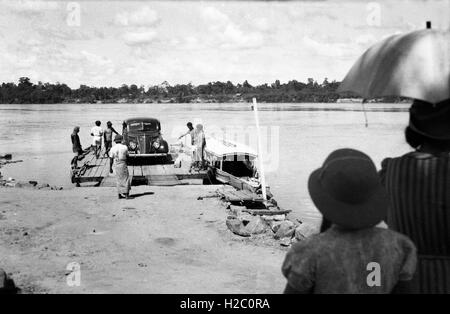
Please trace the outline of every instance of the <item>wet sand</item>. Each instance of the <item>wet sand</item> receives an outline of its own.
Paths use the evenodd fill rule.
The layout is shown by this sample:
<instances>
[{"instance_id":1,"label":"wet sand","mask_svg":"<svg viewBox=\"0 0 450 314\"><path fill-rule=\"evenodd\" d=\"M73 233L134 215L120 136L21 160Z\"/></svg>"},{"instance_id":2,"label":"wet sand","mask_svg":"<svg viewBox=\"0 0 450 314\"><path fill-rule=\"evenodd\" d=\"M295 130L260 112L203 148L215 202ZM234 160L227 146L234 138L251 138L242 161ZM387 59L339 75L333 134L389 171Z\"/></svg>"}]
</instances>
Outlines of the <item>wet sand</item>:
<instances>
[{"instance_id":1,"label":"wet sand","mask_svg":"<svg viewBox=\"0 0 450 314\"><path fill-rule=\"evenodd\" d=\"M188 186L160 187L134 186L131 194L137 196L130 200L117 200L115 188L103 188L87 187L58 191L0 187L0 266L9 273L23 293L281 293L285 282L280 270L286 251L268 236L263 235L249 238L242 238L231 233L227 228L225 222L227 215L223 202L215 198L196 199L216 190L218 186ZM70 271L66 270L67 265L72 262L79 263L81 270L81 286L71 286L67 285L67 275L71 279Z\"/></svg>"}]
</instances>

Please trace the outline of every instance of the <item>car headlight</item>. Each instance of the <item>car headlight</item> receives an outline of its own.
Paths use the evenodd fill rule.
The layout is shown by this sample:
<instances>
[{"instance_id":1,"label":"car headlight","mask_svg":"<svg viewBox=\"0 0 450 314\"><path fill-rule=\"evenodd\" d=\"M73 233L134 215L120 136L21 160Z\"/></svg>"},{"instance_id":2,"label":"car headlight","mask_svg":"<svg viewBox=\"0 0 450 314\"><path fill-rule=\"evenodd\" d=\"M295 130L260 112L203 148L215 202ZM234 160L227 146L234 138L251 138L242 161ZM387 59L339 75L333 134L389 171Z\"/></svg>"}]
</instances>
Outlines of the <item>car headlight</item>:
<instances>
[{"instance_id":1,"label":"car headlight","mask_svg":"<svg viewBox=\"0 0 450 314\"><path fill-rule=\"evenodd\" d=\"M131 141L129 144L130 148L133 150L135 150L137 148L137 144L136 143Z\"/></svg>"},{"instance_id":2,"label":"car headlight","mask_svg":"<svg viewBox=\"0 0 450 314\"><path fill-rule=\"evenodd\" d=\"M158 140L153 143L153 147L156 149L159 149L160 145L161 146L159 141Z\"/></svg>"}]
</instances>

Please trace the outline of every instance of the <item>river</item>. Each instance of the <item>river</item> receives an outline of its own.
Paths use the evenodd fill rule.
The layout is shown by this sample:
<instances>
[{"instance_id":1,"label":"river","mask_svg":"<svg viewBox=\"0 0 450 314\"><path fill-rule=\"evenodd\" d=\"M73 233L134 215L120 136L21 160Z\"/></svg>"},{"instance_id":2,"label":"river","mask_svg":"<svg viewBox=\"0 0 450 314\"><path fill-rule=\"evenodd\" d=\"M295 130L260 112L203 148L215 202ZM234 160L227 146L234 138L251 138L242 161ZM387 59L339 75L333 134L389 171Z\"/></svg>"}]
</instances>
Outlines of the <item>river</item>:
<instances>
[{"instance_id":1,"label":"river","mask_svg":"<svg viewBox=\"0 0 450 314\"><path fill-rule=\"evenodd\" d=\"M81 128L80 136L83 148L91 144L90 130L95 120L101 120L103 128L108 120L112 122L117 131L121 132L121 122L126 118L144 116L156 117L161 121L163 136L169 143L175 143L178 136L186 130L185 122L203 123L206 135L213 133L216 137L223 131L228 138L242 140L251 146L255 146L254 135L254 116L251 110L251 104L239 103L235 104L62 104L40 105L0 105L0 154L12 153L14 159L20 159L24 162L8 165L0 170L4 177L12 177L18 180L33 180L74 189L69 179L70 162L72 155L70 135L74 126L78 124ZM299 218L305 221L318 222L321 218L308 196L307 183L309 174L318 167L332 150L345 147L359 149L371 156L379 169L382 158L401 155L409 150L403 136L403 131L408 121L407 104L366 104L368 126L366 128L364 113L360 104L259 104L259 115L265 150L266 180L281 207L293 210Z\"/></svg>"}]
</instances>

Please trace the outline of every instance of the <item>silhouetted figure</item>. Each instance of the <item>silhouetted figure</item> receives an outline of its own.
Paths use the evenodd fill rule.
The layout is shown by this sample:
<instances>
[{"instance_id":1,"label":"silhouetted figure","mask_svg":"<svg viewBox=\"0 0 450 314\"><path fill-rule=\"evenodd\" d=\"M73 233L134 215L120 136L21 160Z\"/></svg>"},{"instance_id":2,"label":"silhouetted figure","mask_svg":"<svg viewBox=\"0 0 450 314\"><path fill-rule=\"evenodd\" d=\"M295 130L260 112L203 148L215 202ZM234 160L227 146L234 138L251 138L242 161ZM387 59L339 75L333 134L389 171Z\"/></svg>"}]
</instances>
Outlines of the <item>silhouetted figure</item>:
<instances>
[{"instance_id":1,"label":"silhouetted figure","mask_svg":"<svg viewBox=\"0 0 450 314\"><path fill-rule=\"evenodd\" d=\"M410 117L409 124L405 131L406 142L415 150L402 156L383 160L380 175L389 195L391 205L387 214L387 223L390 228L408 235L418 248L418 266L416 275L413 281L412 291L416 293L450 293L450 156L450 99L436 104L415 100L410 110Z\"/></svg>"}]
</instances>

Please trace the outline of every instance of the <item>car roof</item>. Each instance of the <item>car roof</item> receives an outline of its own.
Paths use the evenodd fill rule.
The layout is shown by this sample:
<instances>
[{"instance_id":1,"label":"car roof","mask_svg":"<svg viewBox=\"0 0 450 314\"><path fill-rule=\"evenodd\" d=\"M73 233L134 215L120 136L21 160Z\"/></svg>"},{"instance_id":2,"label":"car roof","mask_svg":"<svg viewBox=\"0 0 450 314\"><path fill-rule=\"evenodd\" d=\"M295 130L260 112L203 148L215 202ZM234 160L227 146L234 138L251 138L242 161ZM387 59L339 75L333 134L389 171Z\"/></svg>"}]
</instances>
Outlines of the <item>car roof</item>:
<instances>
[{"instance_id":1,"label":"car roof","mask_svg":"<svg viewBox=\"0 0 450 314\"><path fill-rule=\"evenodd\" d=\"M158 119L149 117L137 117L133 118L130 118L123 121L126 122L128 124L132 122L157 122L158 124L160 123Z\"/></svg>"}]
</instances>

